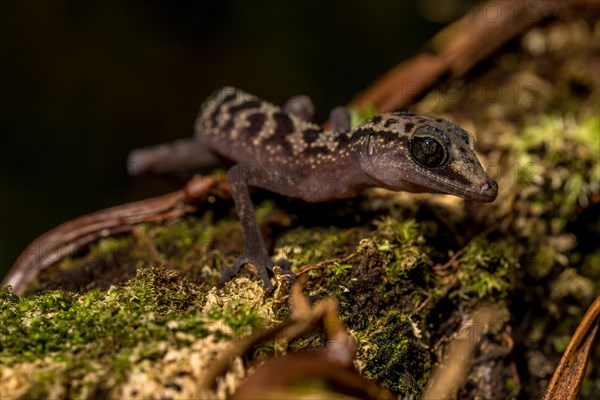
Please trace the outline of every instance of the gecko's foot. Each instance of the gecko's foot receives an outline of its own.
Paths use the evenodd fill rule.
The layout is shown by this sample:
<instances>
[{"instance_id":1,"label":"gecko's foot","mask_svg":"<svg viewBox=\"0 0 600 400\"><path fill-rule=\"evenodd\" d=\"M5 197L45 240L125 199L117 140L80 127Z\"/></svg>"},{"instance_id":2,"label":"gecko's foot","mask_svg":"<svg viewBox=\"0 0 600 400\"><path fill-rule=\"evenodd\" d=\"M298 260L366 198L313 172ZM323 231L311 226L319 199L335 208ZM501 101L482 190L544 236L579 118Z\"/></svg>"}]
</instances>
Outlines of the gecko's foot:
<instances>
[{"instance_id":1,"label":"gecko's foot","mask_svg":"<svg viewBox=\"0 0 600 400\"><path fill-rule=\"evenodd\" d=\"M313 103L309 97L305 95L298 95L289 99L283 107L284 112L294 115L300 119L307 122L311 122L314 116L315 109Z\"/></svg>"},{"instance_id":2,"label":"gecko's foot","mask_svg":"<svg viewBox=\"0 0 600 400\"><path fill-rule=\"evenodd\" d=\"M351 115L349 111L346 107L342 106L338 106L331 110L330 115L330 121L332 130L336 133L344 133L348 132L351 128Z\"/></svg>"},{"instance_id":3,"label":"gecko's foot","mask_svg":"<svg viewBox=\"0 0 600 400\"><path fill-rule=\"evenodd\" d=\"M238 274L242 267L247 264L253 264L257 269L263 281L263 285L266 292L269 293L273 291L273 286L271 282L269 272L273 275L273 268L277 266L282 269L282 274L287 275L289 282L293 282L296 277L290 268L291 263L285 259L279 259L275 261L271 260L268 256L256 257L243 255L236 259L232 267L222 271L221 277L219 285L225 284Z\"/></svg>"}]
</instances>

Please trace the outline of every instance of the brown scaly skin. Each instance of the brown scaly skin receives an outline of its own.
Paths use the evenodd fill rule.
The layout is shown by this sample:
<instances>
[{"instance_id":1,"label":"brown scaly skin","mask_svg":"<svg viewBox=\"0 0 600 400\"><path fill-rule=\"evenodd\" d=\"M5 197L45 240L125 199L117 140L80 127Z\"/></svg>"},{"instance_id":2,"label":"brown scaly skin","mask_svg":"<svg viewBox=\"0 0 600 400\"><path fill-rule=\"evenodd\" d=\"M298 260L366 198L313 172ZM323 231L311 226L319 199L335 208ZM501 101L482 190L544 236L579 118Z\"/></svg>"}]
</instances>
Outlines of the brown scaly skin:
<instances>
[{"instance_id":1,"label":"brown scaly skin","mask_svg":"<svg viewBox=\"0 0 600 400\"><path fill-rule=\"evenodd\" d=\"M282 109L236 89L225 87L208 98L202 107L196 122L196 138L221 156L236 162L227 175L243 230L245 250L230 269L223 271L222 282L230 280L247 263L254 264L262 277L266 290L273 289L268 273L276 264L288 269L289 263L284 260L275 262L270 259L255 218L254 210L247 186L257 187L310 202L317 202L352 197L367 187L382 187L397 191L440 193L451 194L470 200L491 203L497 196L497 183L485 173L474 152L472 136L455 124L440 118L433 118L407 112L396 112L374 117L350 130L348 112L337 108L332 112L333 131L324 131L318 126L307 121L312 113L311 105L306 98L294 98Z\"/></svg>"}]
</instances>

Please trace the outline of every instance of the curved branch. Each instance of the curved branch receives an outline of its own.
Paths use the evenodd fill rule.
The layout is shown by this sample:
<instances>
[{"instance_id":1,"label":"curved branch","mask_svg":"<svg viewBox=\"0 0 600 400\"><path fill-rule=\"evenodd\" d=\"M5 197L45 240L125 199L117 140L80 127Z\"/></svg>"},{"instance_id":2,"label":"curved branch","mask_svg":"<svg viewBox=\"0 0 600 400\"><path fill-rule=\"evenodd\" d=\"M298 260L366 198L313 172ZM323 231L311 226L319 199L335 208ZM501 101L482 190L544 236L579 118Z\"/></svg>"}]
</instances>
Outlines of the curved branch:
<instances>
[{"instance_id":1,"label":"curved branch","mask_svg":"<svg viewBox=\"0 0 600 400\"><path fill-rule=\"evenodd\" d=\"M196 202L207 193L209 189L215 182L212 177L203 177L197 175L192 178L181 190L160 196L113 207L82 216L66 222L41 235L28 245L18 258L2 282L2 286L11 285L15 294L23 294L28 284L38 273L66 257L78 251L90 243L103 237L130 231L135 225L145 222L174 218L197 209Z\"/></svg>"}]
</instances>

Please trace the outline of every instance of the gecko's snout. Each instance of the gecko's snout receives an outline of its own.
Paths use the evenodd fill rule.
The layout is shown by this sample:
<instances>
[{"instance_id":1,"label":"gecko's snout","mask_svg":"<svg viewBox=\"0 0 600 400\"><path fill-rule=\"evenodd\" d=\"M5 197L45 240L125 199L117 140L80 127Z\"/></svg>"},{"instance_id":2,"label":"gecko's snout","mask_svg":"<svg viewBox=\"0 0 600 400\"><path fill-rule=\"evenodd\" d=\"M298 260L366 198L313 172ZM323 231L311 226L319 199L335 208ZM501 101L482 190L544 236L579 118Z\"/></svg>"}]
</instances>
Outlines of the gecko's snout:
<instances>
[{"instance_id":1,"label":"gecko's snout","mask_svg":"<svg viewBox=\"0 0 600 400\"><path fill-rule=\"evenodd\" d=\"M490 202L494 201L497 196L498 189L498 185L495 180L489 178L488 182L484 183L480 188L479 193L482 198L485 198L485 201Z\"/></svg>"}]
</instances>

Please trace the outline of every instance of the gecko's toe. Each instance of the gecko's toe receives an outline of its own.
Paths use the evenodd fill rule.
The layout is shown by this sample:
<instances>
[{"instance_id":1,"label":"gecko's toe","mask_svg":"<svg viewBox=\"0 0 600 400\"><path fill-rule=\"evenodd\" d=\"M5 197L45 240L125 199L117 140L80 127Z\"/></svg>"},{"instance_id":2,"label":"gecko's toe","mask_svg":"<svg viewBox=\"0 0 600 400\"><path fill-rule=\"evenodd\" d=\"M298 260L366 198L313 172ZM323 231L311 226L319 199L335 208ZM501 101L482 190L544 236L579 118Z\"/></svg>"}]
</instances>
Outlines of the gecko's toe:
<instances>
[{"instance_id":1,"label":"gecko's toe","mask_svg":"<svg viewBox=\"0 0 600 400\"><path fill-rule=\"evenodd\" d=\"M288 260L284 258L281 258L274 261L273 260L273 265L269 268L272 272L273 267L278 266L284 271L289 271L291 272L290 268L291 266L291 262Z\"/></svg>"},{"instance_id":2,"label":"gecko's toe","mask_svg":"<svg viewBox=\"0 0 600 400\"><path fill-rule=\"evenodd\" d=\"M218 286L222 287L224 285L236 276L244 265L252 261L246 257L243 256L236 259L233 265L229 268L224 269L221 273L221 277Z\"/></svg>"},{"instance_id":3,"label":"gecko's toe","mask_svg":"<svg viewBox=\"0 0 600 400\"><path fill-rule=\"evenodd\" d=\"M274 289L269 276L273 274L273 267L278 266L282 269L282 273L290 283L294 281L296 277L290 268L291 262L285 259L280 259L273 261L267 257L255 257L243 255L236 259L232 267L224 269L221 274L219 286L222 286L238 275L242 267L247 264L253 264L256 268L263 281L263 286L267 294L272 292Z\"/></svg>"},{"instance_id":4,"label":"gecko's toe","mask_svg":"<svg viewBox=\"0 0 600 400\"><path fill-rule=\"evenodd\" d=\"M287 276L287 280L291 283L295 281L296 277L295 273L290 269L291 265L290 261L284 258L280 258L280 259L274 261L272 265L268 268L272 273L273 269L276 265L280 267L282 271L282 275L286 275Z\"/></svg>"}]
</instances>

